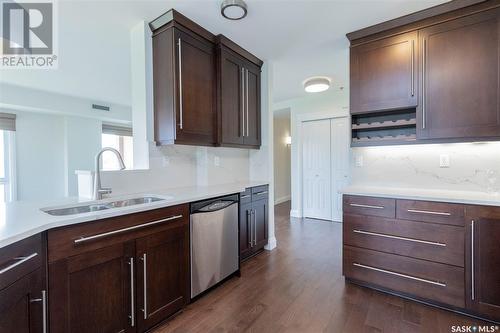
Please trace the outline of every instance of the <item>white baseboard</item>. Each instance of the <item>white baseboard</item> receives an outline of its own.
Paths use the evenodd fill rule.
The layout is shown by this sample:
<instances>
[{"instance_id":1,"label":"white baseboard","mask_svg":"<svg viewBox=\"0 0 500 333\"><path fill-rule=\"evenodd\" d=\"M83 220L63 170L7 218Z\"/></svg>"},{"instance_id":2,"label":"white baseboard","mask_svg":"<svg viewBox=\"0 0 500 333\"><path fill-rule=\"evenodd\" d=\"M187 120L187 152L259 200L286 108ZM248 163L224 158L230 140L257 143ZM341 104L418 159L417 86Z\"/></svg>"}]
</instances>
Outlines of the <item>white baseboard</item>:
<instances>
[{"instance_id":1,"label":"white baseboard","mask_svg":"<svg viewBox=\"0 0 500 333\"><path fill-rule=\"evenodd\" d=\"M302 213L301 211L296 209L292 209L290 212L290 215L291 217L302 218Z\"/></svg>"},{"instance_id":2,"label":"white baseboard","mask_svg":"<svg viewBox=\"0 0 500 333\"><path fill-rule=\"evenodd\" d=\"M291 196L289 195L287 196L286 196L279 198L275 199L275 200L274 204L277 205L291 200Z\"/></svg>"},{"instance_id":3,"label":"white baseboard","mask_svg":"<svg viewBox=\"0 0 500 333\"><path fill-rule=\"evenodd\" d=\"M265 250L266 250L270 251L277 247L277 241L275 237L271 237L273 238L268 239L268 244L264 246Z\"/></svg>"}]
</instances>

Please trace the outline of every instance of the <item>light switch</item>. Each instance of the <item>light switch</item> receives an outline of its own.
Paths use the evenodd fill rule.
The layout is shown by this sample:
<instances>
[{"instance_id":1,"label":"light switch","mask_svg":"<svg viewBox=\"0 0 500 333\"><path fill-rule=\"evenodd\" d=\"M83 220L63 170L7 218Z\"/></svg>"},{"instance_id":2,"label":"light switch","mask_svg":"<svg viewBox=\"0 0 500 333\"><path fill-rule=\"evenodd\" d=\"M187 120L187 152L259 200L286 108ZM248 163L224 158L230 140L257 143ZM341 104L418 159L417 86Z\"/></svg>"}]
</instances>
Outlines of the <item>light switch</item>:
<instances>
[{"instance_id":1,"label":"light switch","mask_svg":"<svg viewBox=\"0 0 500 333\"><path fill-rule=\"evenodd\" d=\"M441 154L440 157L440 168L449 168L450 166L450 156L447 154Z\"/></svg>"},{"instance_id":2,"label":"light switch","mask_svg":"<svg viewBox=\"0 0 500 333\"><path fill-rule=\"evenodd\" d=\"M363 167L364 162L363 157L363 155L359 154L358 153L355 157L355 166L358 167Z\"/></svg>"}]
</instances>

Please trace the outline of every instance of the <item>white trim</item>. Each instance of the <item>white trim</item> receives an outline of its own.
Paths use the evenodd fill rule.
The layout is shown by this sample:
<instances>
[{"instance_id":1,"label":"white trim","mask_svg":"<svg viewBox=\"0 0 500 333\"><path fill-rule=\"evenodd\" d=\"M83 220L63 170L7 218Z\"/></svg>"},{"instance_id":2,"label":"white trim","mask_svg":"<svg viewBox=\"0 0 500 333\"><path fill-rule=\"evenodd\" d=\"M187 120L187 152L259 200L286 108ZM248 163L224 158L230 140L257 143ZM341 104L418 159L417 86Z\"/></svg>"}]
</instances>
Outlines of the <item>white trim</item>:
<instances>
[{"instance_id":1,"label":"white trim","mask_svg":"<svg viewBox=\"0 0 500 333\"><path fill-rule=\"evenodd\" d=\"M292 209L290 212L290 216L293 217L297 218L301 218L303 217L302 214L301 210L296 209Z\"/></svg>"},{"instance_id":2,"label":"white trim","mask_svg":"<svg viewBox=\"0 0 500 333\"><path fill-rule=\"evenodd\" d=\"M271 237L273 238L268 239L268 244L264 246L265 250L271 251L277 247L277 241L275 237Z\"/></svg>"},{"instance_id":3,"label":"white trim","mask_svg":"<svg viewBox=\"0 0 500 333\"><path fill-rule=\"evenodd\" d=\"M284 196L280 198L276 198L274 202L275 205L277 205L291 200L291 195L286 195L288 196Z\"/></svg>"}]
</instances>

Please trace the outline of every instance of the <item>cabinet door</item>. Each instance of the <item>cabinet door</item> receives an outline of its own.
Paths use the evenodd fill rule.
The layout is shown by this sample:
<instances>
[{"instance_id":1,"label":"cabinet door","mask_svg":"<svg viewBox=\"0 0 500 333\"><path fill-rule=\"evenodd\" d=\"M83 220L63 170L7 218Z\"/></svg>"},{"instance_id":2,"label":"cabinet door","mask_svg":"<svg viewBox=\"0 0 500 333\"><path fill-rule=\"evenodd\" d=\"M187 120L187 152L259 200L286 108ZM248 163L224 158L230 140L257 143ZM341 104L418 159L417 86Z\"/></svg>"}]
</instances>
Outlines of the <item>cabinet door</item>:
<instances>
[{"instance_id":1,"label":"cabinet door","mask_svg":"<svg viewBox=\"0 0 500 333\"><path fill-rule=\"evenodd\" d=\"M252 228L251 221L251 210L252 208L251 204L241 204L239 209L240 213L239 220L239 235L240 259L244 259L251 254L252 247L252 243L251 241L253 236L251 226Z\"/></svg>"},{"instance_id":2,"label":"cabinet door","mask_svg":"<svg viewBox=\"0 0 500 333\"><path fill-rule=\"evenodd\" d=\"M215 123L216 117L215 106L215 90L216 86L215 67L215 52L214 45L208 41L202 41L200 37L195 37L175 29L175 34L177 69L177 78L176 82L178 103L176 103L176 132L175 143L188 144L215 145L216 140Z\"/></svg>"},{"instance_id":3,"label":"cabinet door","mask_svg":"<svg viewBox=\"0 0 500 333\"><path fill-rule=\"evenodd\" d=\"M472 311L480 315L496 320L500 320L500 247L498 241L500 238L500 210L496 209L496 216L481 217L471 220L468 228L467 270L467 305Z\"/></svg>"},{"instance_id":4,"label":"cabinet door","mask_svg":"<svg viewBox=\"0 0 500 333\"><path fill-rule=\"evenodd\" d=\"M407 33L352 47L350 51L351 88L350 101L352 114L375 111L410 108L417 106L417 89L416 60L417 32Z\"/></svg>"},{"instance_id":5,"label":"cabinet door","mask_svg":"<svg viewBox=\"0 0 500 333\"><path fill-rule=\"evenodd\" d=\"M419 38L422 66L421 76L422 88L421 98L417 114L417 139L467 138L471 139L500 136L499 74L499 25L500 9L495 9L488 11L440 24L419 31Z\"/></svg>"},{"instance_id":6,"label":"cabinet door","mask_svg":"<svg viewBox=\"0 0 500 333\"><path fill-rule=\"evenodd\" d=\"M268 213L269 215L268 206L268 199L262 199L264 200L253 201L252 205L254 212L254 250L259 250L267 244L267 240L268 236L267 237Z\"/></svg>"},{"instance_id":7,"label":"cabinet door","mask_svg":"<svg viewBox=\"0 0 500 333\"><path fill-rule=\"evenodd\" d=\"M7 333L41 333L47 330L43 328L47 324L46 317L45 319L47 302L46 293L44 286L44 281L42 273L42 268L22 278L0 292L0 332Z\"/></svg>"},{"instance_id":8,"label":"cabinet door","mask_svg":"<svg viewBox=\"0 0 500 333\"><path fill-rule=\"evenodd\" d=\"M57 261L49 265L50 333L89 332L134 332L137 316L132 306L134 297L132 285L133 281L132 275L133 269L138 266L133 262L134 252L134 241L126 243L122 243Z\"/></svg>"},{"instance_id":9,"label":"cabinet door","mask_svg":"<svg viewBox=\"0 0 500 333\"><path fill-rule=\"evenodd\" d=\"M237 57L229 52L222 49L219 56L220 76L219 78L220 82L220 105L219 134L220 144L235 145L239 145L243 144L243 132L244 120L243 116L244 108L243 102L244 90L243 82L244 74L243 68L241 65L241 60Z\"/></svg>"},{"instance_id":10,"label":"cabinet door","mask_svg":"<svg viewBox=\"0 0 500 333\"><path fill-rule=\"evenodd\" d=\"M189 224L186 224L136 240L136 253L138 261L137 311L140 331L146 331L166 318L181 309L189 300Z\"/></svg>"},{"instance_id":11,"label":"cabinet door","mask_svg":"<svg viewBox=\"0 0 500 333\"><path fill-rule=\"evenodd\" d=\"M244 140L244 144L250 147L257 148L261 145L261 135L260 120L261 116L260 95L260 68L252 64L247 64L245 67L245 107L246 115L245 124L246 128Z\"/></svg>"}]
</instances>

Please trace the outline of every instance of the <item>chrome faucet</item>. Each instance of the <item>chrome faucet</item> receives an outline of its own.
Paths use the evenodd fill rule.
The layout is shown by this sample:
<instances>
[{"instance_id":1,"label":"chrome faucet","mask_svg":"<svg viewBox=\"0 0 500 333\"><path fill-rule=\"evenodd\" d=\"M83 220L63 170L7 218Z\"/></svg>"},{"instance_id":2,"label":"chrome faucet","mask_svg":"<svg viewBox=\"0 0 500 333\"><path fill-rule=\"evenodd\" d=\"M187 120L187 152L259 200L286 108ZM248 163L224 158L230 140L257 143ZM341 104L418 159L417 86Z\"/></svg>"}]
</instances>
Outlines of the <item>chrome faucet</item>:
<instances>
[{"instance_id":1,"label":"chrome faucet","mask_svg":"<svg viewBox=\"0 0 500 333\"><path fill-rule=\"evenodd\" d=\"M94 183L93 196L93 200L98 200L102 199L104 194L108 194L112 193L112 188L102 188L101 185L100 169L101 163L101 157L104 152L108 151L113 152L116 156L119 162L120 166L120 170L125 170L125 165L123 159L120 153L116 149L109 147L105 147L96 155L95 160L95 170Z\"/></svg>"}]
</instances>

